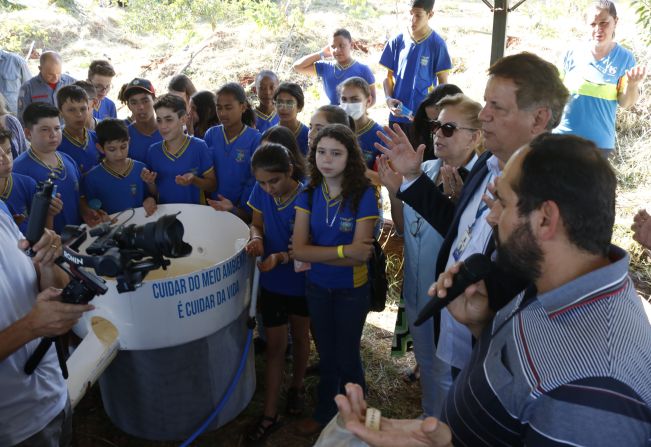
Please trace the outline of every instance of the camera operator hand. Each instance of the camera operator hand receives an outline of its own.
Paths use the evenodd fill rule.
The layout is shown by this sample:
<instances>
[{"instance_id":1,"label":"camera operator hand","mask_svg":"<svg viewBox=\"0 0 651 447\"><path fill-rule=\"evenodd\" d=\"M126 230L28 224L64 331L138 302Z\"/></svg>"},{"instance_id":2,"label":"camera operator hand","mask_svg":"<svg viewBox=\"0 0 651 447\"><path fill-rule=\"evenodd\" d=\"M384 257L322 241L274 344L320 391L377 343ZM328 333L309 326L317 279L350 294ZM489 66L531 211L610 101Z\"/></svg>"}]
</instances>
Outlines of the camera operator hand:
<instances>
[{"instance_id":1,"label":"camera operator hand","mask_svg":"<svg viewBox=\"0 0 651 447\"><path fill-rule=\"evenodd\" d=\"M95 306L88 304L76 304L62 303L59 299L62 290L50 287L44 290L37 295L35 304L31 311L24 317L25 323L30 330L34 338L41 337L53 337L67 333L77 322L84 312L93 310Z\"/></svg>"},{"instance_id":2,"label":"camera operator hand","mask_svg":"<svg viewBox=\"0 0 651 447\"><path fill-rule=\"evenodd\" d=\"M45 228L42 236L37 243L35 243L32 249L35 253L35 255L32 259L34 263L43 267L50 267L54 265L54 261L63 254L63 249L61 239L61 237L52 230ZM24 239L18 242L18 248L24 252L29 247L29 242Z\"/></svg>"}]
</instances>

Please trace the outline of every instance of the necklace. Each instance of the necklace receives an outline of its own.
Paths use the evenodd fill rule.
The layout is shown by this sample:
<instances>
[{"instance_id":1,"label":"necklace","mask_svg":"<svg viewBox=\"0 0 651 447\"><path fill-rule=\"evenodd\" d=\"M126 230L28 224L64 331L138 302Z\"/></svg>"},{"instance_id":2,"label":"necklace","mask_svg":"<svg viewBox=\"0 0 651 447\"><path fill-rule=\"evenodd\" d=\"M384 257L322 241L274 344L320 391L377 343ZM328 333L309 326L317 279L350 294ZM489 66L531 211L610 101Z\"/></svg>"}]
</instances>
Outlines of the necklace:
<instances>
[{"instance_id":1,"label":"necklace","mask_svg":"<svg viewBox=\"0 0 651 447\"><path fill-rule=\"evenodd\" d=\"M340 198L338 201L337 208L331 221L329 218L329 214L330 204L328 201L326 204L326 216L325 221L326 225L330 228L332 228L336 219L338 216L341 206L342 202Z\"/></svg>"}]
</instances>

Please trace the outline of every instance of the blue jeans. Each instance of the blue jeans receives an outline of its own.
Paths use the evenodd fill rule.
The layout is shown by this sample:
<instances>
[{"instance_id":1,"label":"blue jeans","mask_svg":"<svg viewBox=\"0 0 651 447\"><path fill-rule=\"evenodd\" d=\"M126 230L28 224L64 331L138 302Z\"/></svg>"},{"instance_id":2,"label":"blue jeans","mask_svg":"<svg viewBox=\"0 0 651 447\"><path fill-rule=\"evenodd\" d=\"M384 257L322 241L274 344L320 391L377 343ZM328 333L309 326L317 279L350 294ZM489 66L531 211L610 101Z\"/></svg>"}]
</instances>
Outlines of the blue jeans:
<instances>
[{"instance_id":1,"label":"blue jeans","mask_svg":"<svg viewBox=\"0 0 651 447\"><path fill-rule=\"evenodd\" d=\"M419 313L428 301L432 299L428 296L415 296L407 294L403 294L407 319L410 333L413 339L414 354L420 369L421 403L424 415L439 418L449 390L452 384L451 367L436 355L436 350L433 318L428 319L422 325L417 327L413 324Z\"/></svg>"},{"instance_id":2,"label":"blue jeans","mask_svg":"<svg viewBox=\"0 0 651 447\"><path fill-rule=\"evenodd\" d=\"M358 288L342 289L333 289L323 288L308 281L306 288L306 295L313 330L319 355L320 380L318 386L318 402L313 416L315 420L324 425L328 423L338 411L333 398L339 393L344 392L344 385L349 382L356 383L366 389L363 366L361 361L360 348L362 332L370 302L370 289L368 283Z\"/></svg>"}]
</instances>

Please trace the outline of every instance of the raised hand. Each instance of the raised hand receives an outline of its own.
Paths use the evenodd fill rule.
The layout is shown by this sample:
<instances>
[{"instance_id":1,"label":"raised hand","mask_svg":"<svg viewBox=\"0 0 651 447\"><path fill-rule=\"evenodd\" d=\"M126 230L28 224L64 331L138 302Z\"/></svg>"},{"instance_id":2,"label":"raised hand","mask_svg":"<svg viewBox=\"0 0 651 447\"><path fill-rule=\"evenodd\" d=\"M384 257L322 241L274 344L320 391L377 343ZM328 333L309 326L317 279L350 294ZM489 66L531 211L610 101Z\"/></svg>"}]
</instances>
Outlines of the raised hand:
<instances>
[{"instance_id":1,"label":"raised hand","mask_svg":"<svg viewBox=\"0 0 651 447\"><path fill-rule=\"evenodd\" d=\"M207 198L207 202L209 206L218 211L231 211L235 208L233 204L229 199L225 197L218 193L218 200L208 199Z\"/></svg>"},{"instance_id":2,"label":"raised hand","mask_svg":"<svg viewBox=\"0 0 651 447\"><path fill-rule=\"evenodd\" d=\"M415 180L422 172L420 166L422 162L425 145L419 145L415 152L407 136L398 124L394 124L393 130L386 125L383 132L377 132L377 134L384 144L374 143L374 146L381 152L388 157L394 170L401 174L408 180Z\"/></svg>"},{"instance_id":3,"label":"raised hand","mask_svg":"<svg viewBox=\"0 0 651 447\"><path fill-rule=\"evenodd\" d=\"M389 192L392 196L395 196L399 190L401 184L403 180L403 176L393 170L390 164L388 157L384 155L377 157L378 174L381 184L386 187Z\"/></svg>"}]
</instances>

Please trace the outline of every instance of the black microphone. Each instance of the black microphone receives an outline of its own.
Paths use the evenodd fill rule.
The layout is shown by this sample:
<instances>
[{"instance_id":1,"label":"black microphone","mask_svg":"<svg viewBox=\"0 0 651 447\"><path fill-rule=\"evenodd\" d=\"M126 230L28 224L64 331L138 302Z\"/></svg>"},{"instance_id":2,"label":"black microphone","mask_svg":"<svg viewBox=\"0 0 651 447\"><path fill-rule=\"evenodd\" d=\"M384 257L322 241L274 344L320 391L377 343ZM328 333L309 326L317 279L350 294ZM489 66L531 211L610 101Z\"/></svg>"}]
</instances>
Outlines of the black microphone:
<instances>
[{"instance_id":1,"label":"black microphone","mask_svg":"<svg viewBox=\"0 0 651 447\"><path fill-rule=\"evenodd\" d=\"M480 253L476 253L467 258L461 265L458 273L454 275L452 285L447 290L447 294L445 298L433 297L420 312L414 324L415 326L419 326L434 315L439 312L462 293L470 285L484 279L491 273L493 266L488 256Z\"/></svg>"}]
</instances>

